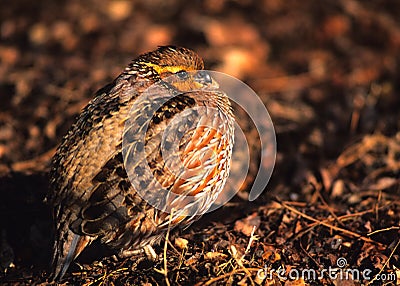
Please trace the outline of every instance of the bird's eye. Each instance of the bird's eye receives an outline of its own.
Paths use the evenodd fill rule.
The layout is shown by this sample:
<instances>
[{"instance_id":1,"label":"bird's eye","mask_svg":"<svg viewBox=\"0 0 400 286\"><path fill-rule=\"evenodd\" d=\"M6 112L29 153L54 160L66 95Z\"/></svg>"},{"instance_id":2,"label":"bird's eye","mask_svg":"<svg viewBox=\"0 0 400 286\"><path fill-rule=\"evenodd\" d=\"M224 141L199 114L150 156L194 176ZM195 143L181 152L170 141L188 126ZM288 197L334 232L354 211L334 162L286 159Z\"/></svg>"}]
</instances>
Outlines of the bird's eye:
<instances>
[{"instance_id":1,"label":"bird's eye","mask_svg":"<svg viewBox=\"0 0 400 286\"><path fill-rule=\"evenodd\" d=\"M196 81L203 84L210 84L212 83L212 79L210 75L207 71L201 70L203 71L198 71L194 76L195 81Z\"/></svg>"},{"instance_id":2,"label":"bird's eye","mask_svg":"<svg viewBox=\"0 0 400 286\"><path fill-rule=\"evenodd\" d=\"M180 80L184 80L188 79L189 75L186 71L182 70L175 73L175 74Z\"/></svg>"}]
</instances>

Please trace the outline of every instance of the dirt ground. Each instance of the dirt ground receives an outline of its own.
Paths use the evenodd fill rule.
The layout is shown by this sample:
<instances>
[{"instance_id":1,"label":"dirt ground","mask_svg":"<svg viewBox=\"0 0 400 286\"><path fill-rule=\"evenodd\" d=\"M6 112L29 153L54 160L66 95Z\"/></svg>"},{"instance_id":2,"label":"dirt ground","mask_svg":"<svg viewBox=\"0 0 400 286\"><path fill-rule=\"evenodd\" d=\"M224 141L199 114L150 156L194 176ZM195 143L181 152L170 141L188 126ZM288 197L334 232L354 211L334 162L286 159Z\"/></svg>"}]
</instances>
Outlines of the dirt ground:
<instances>
[{"instance_id":1,"label":"dirt ground","mask_svg":"<svg viewBox=\"0 0 400 286\"><path fill-rule=\"evenodd\" d=\"M63 1L35 0L0 1L0 283L7 285L46 284L51 246L51 209L42 201L48 189L47 173L51 156L79 112L93 96L94 92L115 78L133 58L160 45L171 44L192 48L204 58L207 69L221 71L241 79L256 91L269 111L276 130L278 152L276 165L270 182L261 196L251 203L245 198L257 168L252 167L245 187L229 204L203 218L185 230L171 232L168 239L154 248L161 257L154 262L139 258L120 260L89 252L72 265L63 282L80 285L400 285L400 2L395 0L364 1L360 0L270 0L138 1L116 0ZM308 275L313 270L317 277Z\"/></svg>"}]
</instances>

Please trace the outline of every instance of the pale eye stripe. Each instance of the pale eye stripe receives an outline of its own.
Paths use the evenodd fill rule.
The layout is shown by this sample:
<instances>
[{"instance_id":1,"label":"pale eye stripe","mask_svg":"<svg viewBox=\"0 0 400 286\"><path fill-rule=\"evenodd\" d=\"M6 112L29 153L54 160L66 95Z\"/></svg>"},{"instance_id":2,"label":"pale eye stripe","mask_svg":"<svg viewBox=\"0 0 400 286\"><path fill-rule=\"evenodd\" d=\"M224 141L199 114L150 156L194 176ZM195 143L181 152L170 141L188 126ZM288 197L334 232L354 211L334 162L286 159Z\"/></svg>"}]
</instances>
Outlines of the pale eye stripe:
<instances>
[{"instance_id":1,"label":"pale eye stripe","mask_svg":"<svg viewBox=\"0 0 400 286\"><path fill-rule=\"evenodd\" d=\"M193 70L195 69L189 67L178 65L180 66L162 66L155 64L147 62L142 62L142 64L152 68L159 74L166 73L164 72L176 73L183 70L187 71L189 70Z\"/></svg>"}]
</instances>

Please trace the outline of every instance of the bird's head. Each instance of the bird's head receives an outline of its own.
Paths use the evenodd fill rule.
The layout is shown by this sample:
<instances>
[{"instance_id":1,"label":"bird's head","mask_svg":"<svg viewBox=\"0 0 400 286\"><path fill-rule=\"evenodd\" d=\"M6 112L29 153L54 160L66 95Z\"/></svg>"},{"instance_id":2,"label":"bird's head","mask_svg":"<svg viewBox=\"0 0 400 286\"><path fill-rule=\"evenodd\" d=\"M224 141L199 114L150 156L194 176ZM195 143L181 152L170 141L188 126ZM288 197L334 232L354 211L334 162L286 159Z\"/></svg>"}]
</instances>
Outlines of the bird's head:
<instances>
[{"instance_id":1,"label":"bird's head","mask_svg":"<svg viewBox=\"0 0 400 286\"><path fill-rule=\"evenodd\" d=\"M162 80L172 85L178 90L184 92L205 87L216 87L218 86L209 73L203 70L204 66L203 61L194 51L185 48L173 46L162 46L156 50L142 55L133 61L126 71L130 74L136 74L138 80L141 78L156 82Z\"/></svg>"}]
</instances>

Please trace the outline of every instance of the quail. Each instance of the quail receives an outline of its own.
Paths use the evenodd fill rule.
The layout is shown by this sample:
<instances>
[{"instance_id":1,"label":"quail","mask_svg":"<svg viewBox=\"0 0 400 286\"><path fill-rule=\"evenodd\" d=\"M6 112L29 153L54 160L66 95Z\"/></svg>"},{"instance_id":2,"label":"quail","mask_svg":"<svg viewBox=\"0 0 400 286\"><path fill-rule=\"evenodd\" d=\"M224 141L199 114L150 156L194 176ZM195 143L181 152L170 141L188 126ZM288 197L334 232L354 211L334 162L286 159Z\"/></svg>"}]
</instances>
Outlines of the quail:
<instances>
[{"instance_id":1,"label":"quail","mask_svg":"<svg viewBox=\"0 0 400 286\"><path fill-rule=\"evenodd\" d=\"M98 241L120 256L130 255L139 250L158 242L169 227L187 226L208 209L222 190L229 174L234 137L234 118L228 98L208 72L203 70L203 60L193 51L182 47L164 46L140 56L133 60L115 80L98 91L95 96L82 111L62 141L54 156L50 173L51 188L46 200L52 205L55 224L55 235L52 260L51 280L60 280L68 269L71 262L88 246L94 241Z\"/></svg>"}]
</instances>

